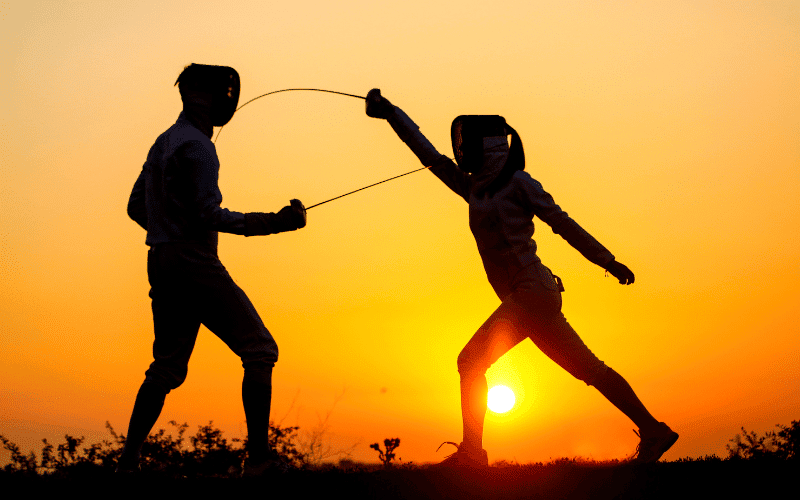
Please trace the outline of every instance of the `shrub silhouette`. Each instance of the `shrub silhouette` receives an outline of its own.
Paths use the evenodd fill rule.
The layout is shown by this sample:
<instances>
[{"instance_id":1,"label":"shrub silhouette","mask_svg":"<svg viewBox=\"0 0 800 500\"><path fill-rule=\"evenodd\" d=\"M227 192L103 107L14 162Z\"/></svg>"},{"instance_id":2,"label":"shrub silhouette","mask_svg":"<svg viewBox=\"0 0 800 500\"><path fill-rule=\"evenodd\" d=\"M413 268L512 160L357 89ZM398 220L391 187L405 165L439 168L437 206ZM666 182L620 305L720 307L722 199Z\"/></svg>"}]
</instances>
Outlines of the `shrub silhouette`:
<instances>
[{"instance_id":1,"label":"shrub silhouette","mask_svg":"<svg viewBox=\"0 0 800 500\"><path fill-rule=\"evenodd\" d=\"M156 473L165 477L223 477L238 476L246 456L246 439L233 438L229 441L223 437L223 432L213 426L213 421L198 427L197 434L186 439L187 423L179 424L174 420L169 422L175 433L169 433L163 428L148 436L142 450L141 468L144 473ZM65 435L65 442L55 446L43 438L43 447L39 457L32 451L25 455L17 445L0 434L0 443L11 453L10 462L0 470L6 474L68 476L88 470L106 472L113 471L127 439L106 422L111 437L99 443L84 445L85 438ZM760 436L742 427L742 435L737 434L726 447L729 455L725 460L788 461L800 461L800 421L792 421L790 425L776 425L777 429ZM311 463L306 452L297 442L299 426L285 427L270 422L269 435L270 443L280 456L293 468L308 468ZM383 440L385 452L377 442L369 446L378 452L380 460L386 468L392 467L400 441L399 437ZM715 462L724 460L714 455L694 459L679 459L678 462ZM339 460L342 469L358 469L352 461ZM519 464L496 464L497 468L526 467Z\"/></svg>"},{"instance_id":2,"label":"shrub silhouette","mask_svg":"<svg viewBox=\"0 0 800 500\"><path fill-rule=\"evenodd\" d=\"M238 476L246 456L246 439L233 438L230 444L222 435L222 431L213 426L213 420L204 426L199 426L196 434L187 440L184 436L189 424L179 424L173 420L168 423L175 428L177 436L167 432L163 428L149 435L142 448L141 468L143 472L155 472L174 477L207 477ZM125 436L116 432L110 424L106 422L111 438L79 449L86 438L65 435L66 442L55 448L45 438L40 460L33 451L26 455L22 453L17 445L0 434L0 441L11 454L10 461L2 470L8 473L65 475L80 469L104 469L110 472L114 469L125 443ZM296 443L298 427L284 427L270 423L268 438L273 447L286 463L295 468L301 468L307 466L306 455L299 450Z\"/></svg>"},{"instance_id":3,"label":"shrub silhouette","mask_svg":"<svg viewBox=\"0 0 800 500\"><path fill-rule=\"evenodd\" d=\"M753 431L749 432L742 427L742 435L738 434L730 440L731 444L726 445L729 459L763 460L768 459L791 460L800 460L800 421L792 421L789 426L777 424L778 432L769 431L763 436L759 436Z\"/></svg>"},{"instance_id":4,"label":"shrub silhouette","mask_svg":"<svg viewBox=\"0 0 800 500\"><path fill-rule=\"evenodd\" d=\"M400 438L388 438L384 440L384 444L386 451L381 450L380 445L376 443L371 444L369 447L379 452L379 458L386 468L391 467L391 462L397 456L392 452L399 446L400 442Z\"/></svg>"}]
</instances>

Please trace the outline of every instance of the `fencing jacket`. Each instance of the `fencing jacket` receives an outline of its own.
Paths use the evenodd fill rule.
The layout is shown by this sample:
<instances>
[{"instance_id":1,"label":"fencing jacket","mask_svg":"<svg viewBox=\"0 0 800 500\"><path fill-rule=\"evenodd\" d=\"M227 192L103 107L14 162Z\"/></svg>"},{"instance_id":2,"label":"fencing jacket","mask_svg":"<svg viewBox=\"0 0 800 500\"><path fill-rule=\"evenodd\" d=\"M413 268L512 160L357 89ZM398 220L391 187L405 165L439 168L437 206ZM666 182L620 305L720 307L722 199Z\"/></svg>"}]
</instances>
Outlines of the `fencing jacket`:
<instances>
[{"instance_id":1,"label":"fencing jacket","mask_svg":"<svg viewBox=\"0 0 800 500\"><path fill-rule=\"evenodd\" d=\"M192 242L217 247L218 231L236 234L245 234L244 214L221 208L222 196L218 186L219 162L214 144L181 113L176 123L159 136L151 148L131 194L128 206L128 215L147 231L146 244L152 246L160 243L177 242Z\"/></svg>"},{"instance_id":2,"label":"fencing jacket","mask_svg":"<svg viewBox=\"0 0 800 500\"><path fill-rule=\"evenodd\" d=\"M536 252L536 244L532 237L534 233L533 215L537 216L590 261L602 267L614 260L614 256L603 246L564 212L544 189L541 184L524 171L517 171L506 185L492 194L483 193L485 187L489 185L501 171L508 156L508 145L505 137L484 138L484 154L482 171L472 175L465 173L450 159L437 151L419 130L418 126L401 110L395 106L395 113L388 120L397 134L434 174L469 204L469 223L490 284L501 299L513 291L511 285L518 273L524 269L540 262Z\"/></svg>"},{"instance_id":3,"label":"fencing jacket","mask_svg":"<svg viewBox=\"0 0 800 500\"><path fill-rule=\"evenodd\" d=\"M133 188L128 205L128 215L147 231L146 244L151 246L161 243L192 242L217 248L218 232L222 232L248 236L265 235L296 229L297 225L291 219L278 214L257 212L243 213L221 208L222 196L218 184L220 165L214 144L181 113L176 123L159 136L150 150L141 172Z\"/></svg>"}]
</instances>

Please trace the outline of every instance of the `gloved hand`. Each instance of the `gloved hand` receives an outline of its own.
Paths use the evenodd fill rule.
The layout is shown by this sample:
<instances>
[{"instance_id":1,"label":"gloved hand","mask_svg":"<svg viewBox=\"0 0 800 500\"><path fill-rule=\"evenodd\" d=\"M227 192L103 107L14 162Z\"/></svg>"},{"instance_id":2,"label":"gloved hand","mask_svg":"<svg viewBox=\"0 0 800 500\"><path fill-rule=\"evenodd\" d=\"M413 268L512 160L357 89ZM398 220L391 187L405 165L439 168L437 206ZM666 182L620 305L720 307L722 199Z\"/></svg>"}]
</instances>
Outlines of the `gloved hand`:
<instances>
[{"instance_id":1,"label":"gloved hand","mask_svg":"<svg viewBox=\"0 0 800 500\"><path fill-rule=\"evenodd\" d=\"M618 279L620 284L632 284L634 281L634 275L630 269L626 266L614 260L613 260L604 267L610 273L616 278Z\"/></svg>"},{"instance_id":2,"label":"gloved hand","mask_svg":"<svg viewBox=\"0 0 800 500\"><path fill-rule=\"evenodd\" d=\"M380 90L375 88L369 91L366 98L366 114L371 117L385 119L389 118L394 112L394 107L391 102L380 94Z\"/></svg>"},{"instance_id":3,"label":"gloved hand","mask_svg":"<svg viewBox=\"0 0 800 500\"><path fill-rule=\"evenodd\" d=\"M265 213L253 212L244 214L245 220L244 236L268 235L295 230L306 226L306 209L299 200L294 199L290 201L290 205L283 208L277 213Z\"/></svg>"},{"instance_id":4,"label":"gloved hand","mask_svg":"<svg viewBox=\"0 0 800 500\"><path fill-rule=\"evenodd\" d=\"M289 206L282 208L278 213L278 215L285 224L289 231L305 227L307 220L306 210L303 204L297 199L292 199Z\"/></svg>"}]
</instances>

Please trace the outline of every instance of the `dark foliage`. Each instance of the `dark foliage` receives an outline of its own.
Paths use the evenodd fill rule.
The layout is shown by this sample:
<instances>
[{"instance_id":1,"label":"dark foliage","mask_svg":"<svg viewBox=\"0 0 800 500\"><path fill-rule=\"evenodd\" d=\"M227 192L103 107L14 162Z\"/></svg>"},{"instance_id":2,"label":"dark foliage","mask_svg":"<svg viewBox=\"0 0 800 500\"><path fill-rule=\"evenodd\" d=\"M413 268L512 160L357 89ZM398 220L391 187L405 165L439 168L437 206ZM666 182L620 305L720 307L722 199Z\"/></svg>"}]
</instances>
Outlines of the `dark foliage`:
<instances>
[{"instance_id":1,"label":"dark foliage","mask_svg":"<svg viewBox=\"0 0 800 500\"><path fill-rule=\"evenodd\" d=\"M323 467L311 467L295 444L298 428L274 426L269 431L274 447L295 466L282 475L254 479L238 478L245 455L244 442L237 439L227 440L212 422L199 427L195 436L186 437L187 425L174 422L170 433L162 429L148 437L143 453L142 473L135 478L117 477L112 472L126 439L107 424L111 438L89 446L84 445L84 439L67 435L64 443L55 446L45 441L40 455L22 453L17 445L0 435L3 447L11 453L11 461L0 473L2 491L24 490L35 496L56 495L77 484L92 485L91 491L107 496L109 491L123 491L141 496L232 494L260 489L264 494L278 498L310 498L343 494L350 499L504 499L641 499L776 498L795 486L800 473L797 449L800 423L794 421L762 436L742 430L744 434L733 438L726 459L715 455L642 465L616 461L601 462L578 458L563 458L544 463L499 462L486 469L471 471L452 471L419 466L390 467L400 442L397 438L384 440L385 451L377 442L370 446L381 454L381 464L359 464L346 459Z\"/></svg>"},{"instance_id":2,"label":"dark foliage","mask_svg":"<svg viewBox=\"0 0 800 500\"><path fill-rule=\"evenodd\" d=\"M176 434L168 433L163 428L149 435L142 448L141 468L143 473L154 473L165 477L186 478L239 476L246 456L246 439L233 438L230 443L222 435L223 431L214 427L212 421L203 426L198 426L197 434L186 439L185 435L188 425L170 421L170 425L174 427ZM65 435L65 442L56 448L45 439L40 458L32 451L26 455L22 453L17 445L0 434L3 447L11 453L10 462L2 470L7 473L17 474L66 476L85 470L113 471L125 444L125 436L116 432L107 421L106 426L112 438L80 448L86 438ZM296 442L298 427L283 427L271 423L269 431L269 440L276 451L294 468L304 468L307 464L305 454L298 449Z\"/></svg>"},{"instance_id":3,"label":"dark foliage","mask_svg":"<svg viewBox=\"0 0 800 500\"><path fill-rule=\"evenodd\" d=\"M400 445L400 438L388 438L384 440L385 452L380 448L380 446L377 442L370 445L371 448L379 452L379 458L386 468L391 467L392 463L391 463L396 457L394 450Z\"/></svg>"},{"instance_id":4,"label":"dark foliage","mask_svg":"<svg viewBox=\"0 0 800 500\"><path fill-rule=\"evenodd\" d=\"M737 434L726 447L729 454L728 458L735 460L741 459L752 460L800 460L800 421L792 421L790 426L776 425L778 431L768 431L764 436L759 436L753 431L748 432L742 426L742 435Z\"/></svg>"}]
</instances>

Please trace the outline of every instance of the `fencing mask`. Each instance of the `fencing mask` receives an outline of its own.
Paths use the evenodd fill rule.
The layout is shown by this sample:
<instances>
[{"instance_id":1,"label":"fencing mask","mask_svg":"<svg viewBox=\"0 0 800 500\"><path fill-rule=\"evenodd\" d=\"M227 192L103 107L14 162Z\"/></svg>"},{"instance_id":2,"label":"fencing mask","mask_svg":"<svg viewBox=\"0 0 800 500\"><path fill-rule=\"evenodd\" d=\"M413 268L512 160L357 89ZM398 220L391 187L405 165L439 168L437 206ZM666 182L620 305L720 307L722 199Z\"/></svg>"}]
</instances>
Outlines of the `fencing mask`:
<instances>
[{"instance_id":1,"label":"fencing mask","mask_svg":"<svg viewBox=\"0 0 800 500\"><path fill-rule=\"evenodd\" d=\"M494 137L511 135L511 141L508 160L504 169L512 172L524 169L524 152L520 138L516 131L506 123L504 117L497 115L460 115L454 119L451 128L451 136L454 155L459 168L468 173L475 174L481 170L483 159L483 139L487 137Z\"/></svg>"},{"instance_id":2,"label":"fencing mask","mask_svg":"<svg viewBox=\"0 0 800 500\"><path fill-rule=\"evenodd\" d=\"M483 139L486 137L507 136L505 118L498 115L460 115L454 119L451 128L451 135L454 154L458 166L465 172L473 174L478 172L481 168L483 160Z\"/></svg>"},{"instance_id":3,"label":"fencing mask","mask_svg":"<svg viewBox=\"0 0 800 500\"><path fill-rule=\"evenodd\" d=\"M211 118L213 126L219 127L228 123L236 110L238 103L240 91L240 79L238 73L232 67L197 64L193 63L185 67L175 83L178 87L183 100L185 91L195 91L211 94Z\"/></svg>"}]
</instances>

